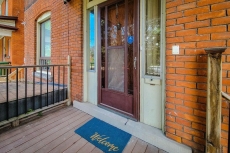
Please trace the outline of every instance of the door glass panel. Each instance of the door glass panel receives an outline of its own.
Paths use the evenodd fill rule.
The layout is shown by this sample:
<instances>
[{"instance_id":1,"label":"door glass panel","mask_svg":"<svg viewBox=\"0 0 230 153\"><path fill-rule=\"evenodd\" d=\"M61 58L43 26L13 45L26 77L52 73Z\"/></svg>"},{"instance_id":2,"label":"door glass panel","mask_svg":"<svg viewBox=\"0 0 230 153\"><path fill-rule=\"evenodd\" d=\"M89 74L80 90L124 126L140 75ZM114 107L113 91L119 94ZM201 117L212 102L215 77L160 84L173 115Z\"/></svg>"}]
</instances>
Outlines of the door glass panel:
<instances>
[{"instance_id":1,"label":"door glass panel","mask_svg":"<svg viewBox=\"0 0 230 153\"><path fill-rule=\"evenodd\" d=\"M100 18L101 26L101 87L104 88L105 88L105 8L102 8L101 11L101 20Z\"/></svg>"},{"instance_id":2,"label":"door glass panel","mask_svg":"<svg viewBox=\"0 0 230 153\"><path fill-rule=\"evenodd\" d=\"M145 36L145 47L146 53L145 51L146 57L146 64L145 69L146 75L159 76L160 76L160 36L161 28L160 21L161 9L160 5L161 1L159 0L146 0L146 17Z\"/></svg>"},{"instance_id":3,"label":"door glass panel","mask_svg":"<svg viewBox=\"0 0 230 153\"><path fill-rule=\"evenodd\" d=\"M95 57L94 53L95 55L95 27L94 20L95 18L94 9L93 9L89 11L89 58L88 56L89 60L89 68L90 70L94 70L95 68L95 60L94 55Z\"/></svg>"},{"instance_id":4,"label":"door glass panel","mask_svg":"<svg viewBox=\"0 0 230 153\"><path fill-rule=\"evenodd\" d=\"M119 48L121 49L109 49L108 52L108 88L114 90L122 92L124 92L124 48Z\"/></svg>"},{"instance_id":5,"label":"door glass panel","mask_svg":"<svg viewBox=\"0 0 230 153\"><path fill-rule=\"evenodd\" d=\"M127 42L128 48L128 94L133 94L133 64L134 60L133 51L133 39L134 41L133 33L134 35L133 31L134 27L133 16L134 3L133 0L129 0L128 3L128 21L127 34L128 38Z\"/></svg>"},{"instance_id":6,"label":"door glass panel","mask_svg":"<svg viewBox=\"0 0 230 153\"><path fill-rule=\"evenodd\" d=\"M120 46L124 45L125 41L125 5L124 1L122 1L120 2L115 4L108 7L108 46Z\"/></svg>"}]
</instances>

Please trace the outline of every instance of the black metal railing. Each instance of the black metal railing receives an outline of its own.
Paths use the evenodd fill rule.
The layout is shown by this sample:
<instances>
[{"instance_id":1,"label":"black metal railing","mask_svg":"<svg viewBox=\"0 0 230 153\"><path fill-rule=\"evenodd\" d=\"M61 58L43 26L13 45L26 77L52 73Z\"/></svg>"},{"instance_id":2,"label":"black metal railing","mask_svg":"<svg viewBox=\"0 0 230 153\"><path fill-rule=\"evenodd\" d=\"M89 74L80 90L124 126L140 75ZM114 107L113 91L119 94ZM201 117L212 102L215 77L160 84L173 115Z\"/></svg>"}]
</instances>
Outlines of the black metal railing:
<instances>
[{"instance_id":1,"label":"black metal railing","mask_svg":"<svg viewBox=\"0 0 230 153\"><path fill-rule=\"evenodd\" d=\"M39 61L39 65L47 65L51 64L51 60L50 57L40 57ZM42 67L42 70L44 70L48 69L49 71L49 67Z\"/></svg>"},{"instance_id":2,"label":"black metal railing","mask_svg":"<svg viewBox=\"0 0 230 153\"><path fill-rule=\"evenodd\" d=\"M70 72L70 64L65 64L61 65L46 65L24 66L0 66L0 69L6 70L6 77L5 82L0 83L0 86L5 86L5 94L4 91L0 90L1 94L7 98L0 97L0 121L9 121L9 119L16 117L16 118L21 115L30 113L30 112L50 106L60 102L67 101L69 97L68 90L70 85L69 81L70 77L69 72L66 76L67 68ZM11 69L15 70L15 74L13 77L10 73ZM15 98L10 97L15 93ZM23 75L19 75L19 73L23 73ZM45 66L45 72L43 68L44 68Z\"/></svg>"},{"instance_id":3,"label":"black metal railing","mask_svg":"<svg viewBox=\"0 0 230 153\"><path fill-rule=\"evenodd\" d=\"M6 70L4 69L0 69L0 77L5 77L6 75ZM0 62L0 66L11 66L11 62Z\"/></svg>"}]
</instances>

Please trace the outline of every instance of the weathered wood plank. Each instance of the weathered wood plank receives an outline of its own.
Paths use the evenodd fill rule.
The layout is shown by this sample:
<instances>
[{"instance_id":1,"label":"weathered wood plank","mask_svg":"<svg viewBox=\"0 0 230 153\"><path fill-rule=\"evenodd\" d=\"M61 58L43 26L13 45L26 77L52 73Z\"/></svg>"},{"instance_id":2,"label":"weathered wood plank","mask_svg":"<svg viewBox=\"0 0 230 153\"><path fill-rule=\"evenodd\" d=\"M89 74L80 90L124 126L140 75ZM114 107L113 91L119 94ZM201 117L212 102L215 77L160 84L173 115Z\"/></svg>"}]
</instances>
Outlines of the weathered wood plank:
<instances>
[{"instance_id":1,"label":"weathered wood plank","mask_svg":"<svg viewBox=\"0 0 230 153\"><path fill-rule=\"evenodd\" d=\"M51 120L38 125L39 126L31 127L30 126L26 128L27 130L20 133L16 135L11 137L11 138L5 140L0 143L0 150L2 150L5 146L6 148L9 143L11 146L10 148L14 147L15 145L12 146L12 142L16 142L21 141L22 143L22 139L26 138L28 139L29 134L30 136L35 134L36 133L42 132L43 133L42 131L49 126L51 126L61 122L65 120L65 118L69 116L69 115L73 115L71 114L77 111L71 110L66 113L60 116L56 117ZM21 131L20 128L19 130Z\"/></svg>"},{"instance_id":2,"label":"weathered wood plank","mask_svg":"<svg viewBox=\"0 0 230 153\"><path fill-rule=\"evenodd\" d=\"M158 153L159 151L160 150L156 147L150 144L149 143L145 152L146 153Z\"/></svg>"},{"instance_id":3,"label":"weathered wood plank","mask_svg":"<svg viewBox=\"0 0 230 153\"><path fill-rule=\"evenodd\" d=\"M57 139L59 137L67 133L71 133L73 135L74 133L75 135L74 130L83 124L91 118L93 118L87 114L83 114L85 115L83 116L76 121L63 128L47 137L44 139L43 139L37 143L32 146L31 146L22 152L34 152L42 148L48 144L49 144L53 141ZM43 152L45 152L48 150L43 150Z\"/></svg>"},{"instance_id":4,"label":"weathered wood plank","mask_svg":"<svg viewBox=\"0 0 230 153\"><path fill-rule=\"evenodd\" d=\"M29 135L28 136L21 139L20 140L13 143L12 143L10 148L4 148L10 150L11 149L16 150L20 152L26 149L42 139L59 130L59 129L64 127L68 125L68 123L72 122L77 118L78 120L78 116L80 117L84 115L85 114L80 111L75 111L77 112L70 114L72 115L66 116L66 117L51 124ZM9 147L8 145L7 147Z\"/></svg>"},{"instance_id":5,"label":"weathered wood plank","mask_svg":"<svg viewBox=\"0 0 230 153\"><path fill-rule=\"evenodd\" d=\"M16 128L10 130L1 134L0 135L0 143L5 140L13 137L17 135L22 133L23 132L28 130L29 129L34 128L34 127L47 122L51 120L56 117L60 117L72 109L71 107L66 107L61 110L48 115L49 116L42 117L31 122L29 122L29 123Z\"/></svg>"},{"instance_id":6,"label":"weathered wood plank","mask_svg":"<svg viewBox=\"0 0 230 153\"><path fill-rule=\"evenodd\" d=\"M133 153L144 153L147 147L147 143L142 140L138 139L138 140L132 152Z\"/></svg>"},{"instance_id":7,"label":"weathered wood plank","mask_svg":"<svg viewBox=\"0 0 230 153\"><path fill-rule=\"evenodd\" d=\"M91 153L102 153L104 152L99 149L95 147L92 151Z\"/></svg>"},{"instance_id":8,"label":"weathered wood plank","mask_svg":"<svg viewBox=\"0 0 230 153\"><path fill-rule=\"evenodd\" d=\"M72 145L74 144L82 138L78 135L76 134L75 134L73 135L68 139L62 143L52 150L51 149L50 153L62 153L63 152Z\"/></svg>"},{"instance_id":9,"label":"weathered wood plank","mask_svg":"<svg viewBox=\"0 0 230 153\"><path fill-rule=\"evenodd\" d=\"M48 144L36 151L36 153L43 153L51 151L53 149L68 139L73 136L73 132L68 132L66 133L53 141L52 142Z\"/></svg>"},{"instance_id":10,"label":"weathered wood plank","mask_svg":"<svg viewBox=\"0 0 230 153\"><path fill-rule=\"evenodd\" d=\"M123 153L131 153L133 149L136 144L138 139L136 137L132 136L126 146L124 150L123 149Z\"/></svg>"},{"instance_id":11,"label":"weathered wood plank","mask_svg":"<svg viewBox=\"0 0 230 153\"><path fill-rule=\"evenodd\" d=\"M66 150L65 149L64 153L72 153L76 152L81 149L85 144L86 146L87 141L83 138L82 138L79 140L71 146Z\"/></svg>"},{"instance_id":12,"label":"weathered wood plank","mask_svg":"<svg viewBox=\"0 0 230 153\"><path fill-rule=\"evenodd\" d=\"M78 151L76 152L79 153L90 153L95 147L95 146L88 142L87 141L86 145L85 145Z\"/></svg>"}]
</instances>

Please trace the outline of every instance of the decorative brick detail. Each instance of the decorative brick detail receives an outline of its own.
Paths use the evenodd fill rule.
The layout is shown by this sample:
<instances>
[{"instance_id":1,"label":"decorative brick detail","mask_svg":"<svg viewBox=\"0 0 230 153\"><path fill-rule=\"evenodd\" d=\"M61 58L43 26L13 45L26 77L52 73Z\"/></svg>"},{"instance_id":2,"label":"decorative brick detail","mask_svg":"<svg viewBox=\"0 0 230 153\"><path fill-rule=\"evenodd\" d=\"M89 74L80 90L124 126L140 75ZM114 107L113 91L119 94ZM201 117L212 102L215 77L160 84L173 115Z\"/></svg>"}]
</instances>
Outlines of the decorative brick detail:
<instances>
[{"instance_id":1,"label":"decorative brick detail","mask_svg":"<svg viewBox=\"0 0 230 153\"><path fill-rule=\"evenodd\" d=\"M166 13L167 11L166 22L171 19L171 24L166 25L166 104L166 136L176 141L189 146L196 152L204 152L205 150L206 115L207 65L207 56L203 48L218 47L230 47L230 15L230 2L223 0L175 0L175 1L166 1ZM223 153L227 153L228 118L229 104L226 100L223 99L222 106L222 134L221 132L222 139L221 141ZM230 94L230 73L229 69L230 55L230 49L227 49L222 58L223 73L222 78L223 91L224 91ZM172 55L172 46L176 44L180 46L180 55Z\"/></svg>"}]
</instances>

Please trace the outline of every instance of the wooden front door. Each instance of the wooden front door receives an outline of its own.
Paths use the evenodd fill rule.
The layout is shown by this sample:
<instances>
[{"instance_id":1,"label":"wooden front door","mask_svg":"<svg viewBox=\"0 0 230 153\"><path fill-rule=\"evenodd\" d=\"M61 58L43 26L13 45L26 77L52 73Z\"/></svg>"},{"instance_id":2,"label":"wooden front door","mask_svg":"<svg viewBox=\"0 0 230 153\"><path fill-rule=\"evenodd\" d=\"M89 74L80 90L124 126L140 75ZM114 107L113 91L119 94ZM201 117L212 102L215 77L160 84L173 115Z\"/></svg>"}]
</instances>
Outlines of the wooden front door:
<instances>
[{"instance_id":1,"label":"wooden front door","mask_svg":"<svg viewBox=\"0 0 230 153\"><path fill-rule=\"evenodd\" d=\"M99 105L116 111L132 118L138 119L139 113L138 90L139 62L138 63L139 56L138 52L139 48L139 35L138 12L139 14L137 0L110 0L98 6L98 34L99 32L98 41L98 65L99 75L98 85L99 93L98 97Z\"/></svg>"}]
</instances>

